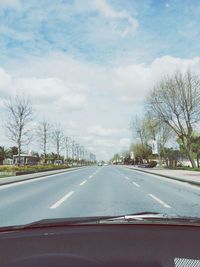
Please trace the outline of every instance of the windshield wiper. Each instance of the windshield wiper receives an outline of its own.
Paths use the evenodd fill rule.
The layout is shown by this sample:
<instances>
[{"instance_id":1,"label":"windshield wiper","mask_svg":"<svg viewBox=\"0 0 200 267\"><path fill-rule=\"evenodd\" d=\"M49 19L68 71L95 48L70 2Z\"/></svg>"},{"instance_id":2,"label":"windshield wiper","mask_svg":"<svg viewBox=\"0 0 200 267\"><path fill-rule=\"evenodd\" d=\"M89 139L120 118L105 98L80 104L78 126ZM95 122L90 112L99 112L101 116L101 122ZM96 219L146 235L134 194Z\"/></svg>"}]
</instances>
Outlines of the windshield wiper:
<instances>
[{"instance_id":1,"label":"windshield wiper","mask_svg":"<svg viewBox=\"0 0 200 267\"><path fill-rule=\"evenodd\" d=\"M140 213L137 213L125 215L112 217L113 218L108 218L107 221L117 221L115 222L120 221L124 221L128 222L133 221L140 221L152 219L165 218L166 215L164 214L159 213L155 212L144 212Z\"/></svg>"},{"instance_id":2,"label":"windshield wiper","mask_svg":"<svg viewBox=\"0 0 200 267\"><path fill-rule=\"evenodd\" d=\"M13 230L21 230L25 229L49 227L64 226L72 225L91 224L100 224L106 222L106 223L117 222L126 222L142 220L153 218L159 218L163 215L162 214L155 212L140 212L142 213L137 213L125 215L109 216L102 216L82 217L62 218L43 219L27 224L21 225L17 225L5 227L0 227L0 231Z\"/></svg>"},{"instance_id":3,"label":"windshield wiper","mask_svg":"<svg viewBox=\"0 0 200 267\"><path fill-rule=\"evenodd\" d=\"M0 227L0 231L19 230L29 229L36 228L57 227L75 225L97 224L120 223L131 223L138 222L156 223L154 222L170 224L171 223L197 224L200 225L200 218L196 217L169 216L169 215L156 212L143 212L139 213L129 214L117 216L104 216L82 217L63 218L49 219L45 219L33 222L29 224L4 227Z\"/></svg>"},{"instance_id":4,"label":"windshield wiper","mask_svg":"<svg viewBox=\"0 0 200 267\"><path fill-rule=\"evenodd\" d=\"M103 222L104 221L111 221L118 220L118 218L124 218L130 216L139 216L137 217L144 216L153 215L153 216L158 214L160 213L152 212L143 212L141 213L136 213L128 215L108 216L102 216L82 217L62 218L60 218L44 219L32 222L32 223L20 225L8 226L4 227L0 227L0 231L13 230L19 230L35 228L50 227L63 226L72 225L91 224L98 224Z\"/></svg>"},{"instance_id":5,"label":"windshield wiper","mask_svg":"<svg viewBox=\"0 0 200 267\"><path fill-rule=\"evenodd\" d=\"M111 218L109 218L105 220L101 220L100 223L128 223L141 222L154 223L175 224L173 223L179 224L183 223L184 224L196 224L200 225L200 218L196 217L188 217L178 216L176 215L170 216L166 214L153 212L143 212L145 213L127 214L129 215L118 216Z\"/></svg>"}]
</instances>

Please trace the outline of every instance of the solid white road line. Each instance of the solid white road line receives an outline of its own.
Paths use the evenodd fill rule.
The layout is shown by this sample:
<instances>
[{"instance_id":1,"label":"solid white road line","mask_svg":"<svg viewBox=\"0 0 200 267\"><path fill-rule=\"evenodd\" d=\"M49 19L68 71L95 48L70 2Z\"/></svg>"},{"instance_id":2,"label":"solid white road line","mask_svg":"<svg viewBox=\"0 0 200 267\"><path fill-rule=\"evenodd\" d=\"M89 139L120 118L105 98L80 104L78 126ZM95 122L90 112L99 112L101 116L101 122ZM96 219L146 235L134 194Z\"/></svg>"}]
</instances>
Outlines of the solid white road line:
<instances>
[{"instance_id":1,"label":"solid white road line","mask_svg":"<svg viewBox=\"0 0 200 267\"><path fill-rule=\"evenodd\" d=\"M79 184L80 186L84 185L87 181L88 180L84 180L83 182Z\"/></svg>"},{"instance_id":2,"label":"solid white road line","mask_svg":"<svg viewBox=\"0 0 200 267\"><path fill-rule=\"evenodd\" d=\"M2 190L12 187L18 186L29 183L32 183L43 180L57 176L60 176L72 173L83 170L84 169L76 169L78 170L73 170L60 173L49 175L42 177L32 179L21 181L10 183L11 184L0 185L0 190Z\"/></svg>"},{"instance_id":3,"label":"solid white road line","mask_svg":"<svg viewBox=\"0 0 200 267\"><path fill-rule=\"evenodd\" d=\"M73 194L74 194L74 191L72 191L70 192L63 197L58 201L51 206L50 209L54 209L58 207L67 199Z\"/></svg>"},{"instance_id":4,"label":"solid white road line","mask_svg":"<svg viewBox=\"0 0 200 267\"><path fill-rule=\"evenodd\" d=\"M131 182L137 187L140 187L140 185L135 182Z\"/></svg>"},{"instance_id":5,"label":"solid white road line","mask_svg":"<svg viewBox=\"0 0 200 267\"><path fill-rule=\"evenodd\" d=\"M155 200L166 208L171 208L171 206L170 206L163 201L158 198L152 194L147 194Z\"/></svg>"}]
</instances>

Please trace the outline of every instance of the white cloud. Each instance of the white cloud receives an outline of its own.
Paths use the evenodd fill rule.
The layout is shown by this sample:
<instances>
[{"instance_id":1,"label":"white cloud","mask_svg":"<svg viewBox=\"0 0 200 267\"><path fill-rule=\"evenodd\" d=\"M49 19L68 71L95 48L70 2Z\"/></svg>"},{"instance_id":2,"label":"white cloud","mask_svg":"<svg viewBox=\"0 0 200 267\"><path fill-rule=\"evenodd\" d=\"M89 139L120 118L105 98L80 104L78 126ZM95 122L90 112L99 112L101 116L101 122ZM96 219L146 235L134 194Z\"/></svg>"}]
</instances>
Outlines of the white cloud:
<instances>
[{"instance_id":1,"label":"white cloud","mask_svg":"<svg viewBox=\"0 0 200 267\"><path fill-rule=\"evenodd\" d=\"M25 41L29 41L33 39L33 34L29 32L20 32L9 27L5 26L0 26L0 31L1 35L12 36L10 37L17 39L15 40Z\"/></svg>"},{"instance_id":2,"label":"white cloud","mask_svg":"<svg viewBox=\"0 0 200 267\"><path fill-rule=\"evenodd\" d=\"M2 90L6 90L6 87L10 84L12 79L11 75L10 75L2 68L0 68L0 89Z\"/></svg>"},{"instance_id":3,"label":"white cloud","mask_svg":"<svg viewBox=\"0 0 200 267\"><path fill-rule=\"evenodd\" d=\"M129 130L126 128L116 128L104 127L101 125L95 125L90 127L89 127L88 131L84 133L86 135L85 136L81 138L82 142L93 151L97 151L99 156L104 158L109 159L112 157L113 153L117 151L120 152L124 151L129 148L131 141L127 136L129 136ZM107 151L107 154L104 152Z\"/></svg>"},{"instance_id":4,"label":"white cloud","mask_svg":"<svg viewBox=\"0 0 200 267\"><path fill-rule=\"evenodd\" d=\"M15 7L19 7L21 3L21 1L19 0L0 0L0 6L6 6Z\"/></svg>"},{"instance_id":5,"label":"white cloud","mask_svg":"<svg viewBox=\"0 0 200 267\"><path fill-rule=\"evenodd\" d=\"M101 82L102 77L106 71L104 69L97 66L84 61L85 60L78 60L64 53L57 53L52 52L52 53L42 57L27 57L22 63L17 61L13 61L12 65L9 65L9 70L13 71L13 73L16 77L18 76L30 78L34 77L43 79L46 78L56 78L62 81L67 81L68 85L76 88L76 91L87 91L88 87L88 80L90 84L95 81Z\"/></svg>"},{"instance_id":6,"label":"white cloud","mask_svg":"<svg viewBox=\"0 0 200 267\"><path fill-rule=\"evenodd\" d=\"M82 109L86 106L87 98L81 85L75 81L72 83L69 81L55 77L56 76L41 78L36 78L34 73L32 73L33 77L21 77L21 75L17 76L11 74L0 68L0 91L5 97L9 95L26 95L30 97L39 110L41 106L42 109L44 105L48 103L52 108L56 111L62 112L66 110L76 110Z\"/></svg>"},{"instance_id":7,"label":"white cloud","mask_svg":"<svg viewBox=\"0 0 200 267\"><path fill-rule=\"evenodd\" d=\"M37 111L37 119L45 118L52 123L57 122L61 122L63 129L67 135L77 137L86 148L90 147L101 156L104 156L102 151L107 150L110 158L114 152L128 148L130 140L129 124L137 105L143 106L145 97L149 91L162 76L173 72L177 69L186 70L190 67L194 71L200 74L200 58L184 59L167 56L155 59L151 64L128 64L124 65L107 67L99 66L61 54L54 53L48 57L36 58L30 57L23 61L19 62L16 61L4 68L0 68L0 96L1 94L0 109L2 110L3 100L7 95L22 94L30 95L36 111Z\"/></svg>"},{"instance_id":8,"label":"white cloud","mask_svg":"<svg viewBox=\"0 0 200 267\"><path fill-rule=\"evenodd\" d=\"M63 111L72 110L76 109L75 110L83 109L86 105L86 97L84 95L78 94L69 94L64 96L63 96L56 101L56 106L57 110L62 112Z\"/></svg>"},{"instance_id":9,"label":"white cloud","mask_svg":"<svg viewBox=\"0 0 200 267\"><path fill-rule=\"evenodd\" d=\"M121 138L119 141L119 146L120 148L123 147L121 148L125 147L128 148L130 146L131 142L130 138Z\"/></svg>"},{"instance_id":10,"label":"white cloud","mask_svg":"<svg viewBox=\"0 0 200 267\"><path fill-rule=\"evenodd\" d=\"M155 59L151 64L131 64L124 66L120 66L113 69L114 81L114 88L117 90L120 97L123 101L133 103L137 103L138 101L142 102L146 96L149 90L152 89L155 84L164 76L168 74L171 74L177 70L185 71L189 68L196 73L200 74L200 57L196 57L191 59L185 59L177 58L170 56L166 56L159 58Z\"/></svg>"},{"instance_id":11,"label":"white cloud","mask_svg":"<svg viewBox=\"0 0 200 267\"><path fill-rule=\"evenodd\" d=\"M127 16L126 12L120 12L114 11L114 9L108 4L106 0L93 0L92 3L93 6L100 12L105 16L107 17L116 18L121 18L125 16Z\"/></svg>"},{"instance_id":12,"label":"white cloud","mask_svg":"<svg viewBox=\"0 0 200 267\"><path fill-rule=\"evenodd\" d=\"M176 58L171 56L166 56L155 59L151 64L131 64L109 67L100 67L82 60L78 60L60 53L54 53L42 58L28 58L23 62L15 62L7 68L10 71L0 68L0 91L6 93L19 93L21 92L29 94L37 99L45 101L54 101L58 100L59 105L65 106L65 102L69 104L71 101L72 107L83 107L87 103L87 99L96 96L106 95L106 97L110 96L114 99L120 99L125 102L136 103L142 102L148 92L164 75L172 73L178 69L185 71L189 68L195 72L200 74L200 57L189 59ZM104 131L101 129L96 129L100 132ZM109 108L104 108L105 110Z\"/></svg>"},{"instance_id":13,"label":"white cloud","mask_svg":"<svg viewBox=\"0 0 200 267\"><path fill-rule=\"evenodd\" d=\"M92 8L99 12L100 14L109 19L112 20L112 30L116 33L123 37L132 32L135 32L139 25L139 22L134 18L126 11L125 10L121 11L117 11L112 8L111 5L108 4L106 0L94 0L89 2L91 7Z\"/></svg>"},{"instance_id":14,"label":"white cloud","mask_svg":"<svg viewBox=\"0 0 200 267\"><path fill-rule=\"evenodd\" d=\"M103 136L101 137L108 136L112 136L119 133L120 131L120 129L111 128L107 128L97 125L95 126L93 126L88 129L89 134L93 134L97 136Z\"/></svg>"}]
</instances>

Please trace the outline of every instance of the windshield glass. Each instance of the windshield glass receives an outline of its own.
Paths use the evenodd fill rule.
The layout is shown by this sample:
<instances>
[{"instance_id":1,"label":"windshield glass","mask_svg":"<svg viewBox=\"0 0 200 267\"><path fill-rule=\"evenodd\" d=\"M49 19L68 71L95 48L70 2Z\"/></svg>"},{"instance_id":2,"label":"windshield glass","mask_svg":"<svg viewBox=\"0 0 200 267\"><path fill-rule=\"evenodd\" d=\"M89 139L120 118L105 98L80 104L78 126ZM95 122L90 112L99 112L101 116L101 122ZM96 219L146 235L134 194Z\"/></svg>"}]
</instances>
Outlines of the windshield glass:
<instances>
[{"instance_id":1,"label":"windshield glass","mask_svg":"<svg viewBox=\"0 0 200 267\"><path fill-rule=\"evenodd\" d=\"M109 216L116 216L141 213L160 214L167 218L173 217L180 218L195 217L200 218L200 65L200 48L199 44L200 28L200 5L199 1L100 0L38 1L10 0L0 2L0 121L0 227L27 224L40 220L78 217Z\"/></svg>"}]
</instances>

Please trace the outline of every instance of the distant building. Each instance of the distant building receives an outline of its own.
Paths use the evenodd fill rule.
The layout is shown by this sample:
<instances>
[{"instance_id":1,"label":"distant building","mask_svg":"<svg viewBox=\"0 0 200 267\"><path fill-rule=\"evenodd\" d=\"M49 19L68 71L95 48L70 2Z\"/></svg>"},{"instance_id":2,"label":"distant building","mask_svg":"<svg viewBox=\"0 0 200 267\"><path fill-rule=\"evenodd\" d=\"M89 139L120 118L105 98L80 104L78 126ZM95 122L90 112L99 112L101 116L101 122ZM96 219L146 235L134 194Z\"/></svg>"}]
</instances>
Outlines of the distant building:
<instances>
[{"instance_id":1,"label":"distant building","mask_svg":"<svg viewBox=\"0 0 200 267\"><path fill-rule=\"evenodd\" d=\"M62 165L63 164L63 160L55 160L54 163L54 165Z\"/></svg>"},{"instance_id":2,"label":"distant building","mask_svg":"<svg viewBox=\"0 0 200 267\"><path fill-rule=\"evenodd\" d=\"M20 165L37 165L40 160L41 159L37 156L30 155L24 154L23 153L20 157ZM13 158L13 163L14 165L18 165L19 163L19 157L18 155L14 155Z\"/></svg>"},{"instance_id":3,"label":"distant building","mask_svg":"<svg viewBox=\"0 0 200 267\"><path fill-rule=\"evenodd\" d=\"M13 159L7 158L3 160L3 165L13 165Z\"/></svg>"}]
</instances>

